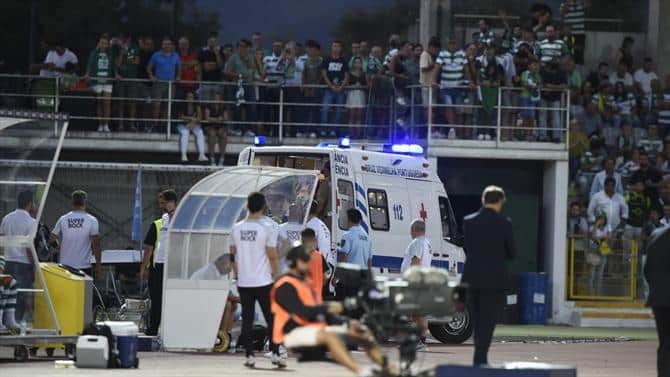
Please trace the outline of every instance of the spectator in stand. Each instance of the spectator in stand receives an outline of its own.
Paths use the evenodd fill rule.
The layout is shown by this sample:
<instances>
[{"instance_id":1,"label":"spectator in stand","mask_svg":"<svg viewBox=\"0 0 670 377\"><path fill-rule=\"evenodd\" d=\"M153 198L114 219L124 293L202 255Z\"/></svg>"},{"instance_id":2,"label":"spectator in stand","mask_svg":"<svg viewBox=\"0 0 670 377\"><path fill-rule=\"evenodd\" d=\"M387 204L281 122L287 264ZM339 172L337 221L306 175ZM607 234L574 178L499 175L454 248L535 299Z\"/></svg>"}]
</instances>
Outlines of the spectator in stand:
<instances>
[{"instance_id":1,"label":"spectator in stand","mask_svg":"<svg viewBox=\"0 0 670 377\"><path fill-rule=\"evenodd\" d=\"M567 24L563 24L561 33L560 38L566 46L568 51L567 55L574 56L576 52L575 48L576 46L576 38L572 33L571 26Z\"/></svg>"},{"instance_id":2,"label":"spectator in stand","mask_svg":"<svg viewBox=\"0 0 670 377\"><path fill-rule=\"evenodd\" d=\"M299 116L303 107L291 106L289 105L303 102L300 89L300 85L302 81L302 76L304 69L304 60L299 59L297 54L298 52L297 43L294 41L289 41L286 44L278 65L283 68L284 96L284 101L286 104L284 107L284 121L289 124L300 120ZM285 127L285 133L292 135L296 134L298 129L293 126L289 127Z\"/></svg>"},{"instance_id":3,"label":"spectator in stand","mask_svg":"<svg viewBox=\"0 0 670 377\"><path fill-rule=\"evenodd\" d=\"M647 97L643 96L638 96L636 108L637 112L633 117L633 123L637 130L643 134L649 125L656 123L656 119L650 107L650 102Z\"/></svg>"},{"instance_id":4,"label":"spectator in stand","mask_svg":"<svg viewBox=\"0 0 670 377\"><path fill-rule=\"evenodd\" d=\"M319 103L321 89L313 86L319 85L321 81L321 68L323 63L323 59L320 54L321 50L320 44L314 40L309 40L305 43L307 51L307 55L304 61L304 65L302 77L302 97L306 104L309 104L303 111L305 115L304 123L314 123L316 119L317 104ZM317 138L317 133L308 130L313 126L309 125L298 132L303 135L307 135L311 138Z\"/></svg>"},{"instance_id":5,"label":"spectator in stand","mask_svg":"<svg viewBox=\"0 0 670 377\"><path fill-rule=\"evenodd\" d=\"M464 95L463 104L465 105L462 110L462 123L465 125L470 125L478 122L473 122L473 116L477 110L470 106L476 105L478 98L477 94L480 83L480 72L481 64L477 56L478 51L476 46L473 42L466 46L465 52L466 58L466 62L463 68L463 85L468 87L464 89ZM472 139L475 131L471 128L466 128L462 130L462 137L465 139Z\"/></svg>"},{"instance_id":6,"label":"spectator in stand","mask_svg":"<svg viewBox=\"0 0 670 377\"><path fill-rule=\"evenodd\" d=\"M522 126L529 130L535 126L536 116L536 108L541 99L539 88L542 86L542 80L539 71L540 65L538 59L532 59L529 63L528 69L522 73L520 78L522 90L520 97L521 103L521 108L520 115L522 119ZM532 132L527 134L527 131L523 137L527 140L533 140Z\"/></svg>"},{"instance_id":7,"label":"spectator in stand","mask_svg":"<svg viewBox=\"0 0 670 377\"><path fill-rule=\"evenodd\" d=\"M629 73L628 68L625 62L619 62L616 67L617 67L615 72L609 76L610 83L616 86L617 83L621 83L627 91L634 91L634 83L633 76Z\"/></svg>"},{"instance_id":8,"label":"spectator in stand","mask_svg":"<svg viewBox=\"0 0 670 377\"><path fill-rule=\"evenodd\" d=\"M608 222L614 232L618 229L620 225L623 226L628 218L628 207L623 196L615 191L615 180L612 176L605 178L604 189L592 196L589 202L588 210L587 211L589 222L594 223L596 219L596 214L603 212L607 216Z\"/></svg>"},{"instance_id":9,"label":"spectator in stand","mask_svg":"<svg viewBox=\"0 0 670 377\"><path fill-rule=\"evenodd\" d=\"M606 82L610 83L609 72L609 64L606 62L600 62L598 66L598 71L590 73L586 80L590 83L590 88L600 88L602 83Z\"/></svg>"},{"instance_id":10,"label":"spectator in stand","mask_svg":"<svg viewBox=\"0 0 670 377\"><path fill-rule=\"evenodd\" d=\"M267 73L265 69L263 50L257 48L253 53L253 71L252 75L255 86L253 88L253 101L258 102L265 98L266 78ZM257 135L262 135L266 134L266 129L263 123L263 118L262 105L258 104L255 107L258 114L258 122L254 131L252 134Z\"/></svg>"},{"instance_id":11,"label":"spectator in stand","mask_svg":"<svg viewBox=\"0 0 670 377\"><path fill-rule=\"evenodd\" d=\"M472 41L479 46L489 45L496 40L496 36L493 31L490 30L490 25L487 19L480 19L478 22L479 31L472 34Z\"/></svg>"},{"instance_id":12,"label":"spectator in stand","mask_svg":"<svg viewBox=\"0 0 670 377\"><path fill-rule=\"evenodd\" d=\"M588 7L587 1L581 0L567 0L560 6L560 13L562 17L563 24L568 26L571 30L571 34L575 41L573 54L576 64L580 65L584 65L585 37L585 12Z\"/></svg>"},{"instance_id":13,"label":"spectator in stand","mask_svg":"<svg viewBox=\"0 0 670 377\"><path fill-rule=\"evenodd\" d=\"M579 168L581 158L589 148L589 140L586 134L581 129L581 125L578 119L573 118L570 123L569 146L569 157L570 161L569 165L570 173L570 177L573 179Z\"/></svg>"},{"instance_id":14,"label":"spectator in stand","mask_svg":"<svg viewBox=\"0 0 670 377\"><path fill-rule=\"evenodd\" d=\"M623 39L621 47L615 51L614 62L617 66L621 64L626 67L626 71L633 72L634 62L634 58L632 53L632 49L634 44L634 39L628 36Z\"/></svg>"},{"instance_id":15,"label":"spectator in stand","mask_svg":"<svg viewBox=\"0 0 670 377\"><path fill-rule=\"evenodd\" d=\"M542 70L541 77L543 90L541 93L541 108L553 108L557 110L540 110L540 118L539 141L549 141L560 142L563 133L559 131L564 128L564 124L561 108L563 92L567 87L567 78L565 74L560 71L558 61L554 60L546 64ZM548 132L547 127L550 123L552 131ZM547 119L551 115L551 123Z\"/></svg>"},{"instance_id":16,"label":"spectator in stand","mask_svg":"<svg viewBox=\"0 0 670 377\"><path fill-rule=\"evenodd\" d=\"M140 98L144 99L141 105L141 118L151 118L153 113L152 110L153 107L150 102L151 100L151 82L147 70L149 62L154 52L154 40L150 37L140 37L139 41L139 64L137 68L138 71L137 78L143 81L138 88ZM149 123L137 128L140 128L147 132L151 132L153 124Z\"/></svg>"},{"instance_id":17,"label":"spectator in stand","mask_svg":"<svg viewBox=\"0 0 670 377\"><path fill-rule=\"evenodd\" d=\"M568 87L571 91L571 98L578 94L581 90L583 83L583 78L580 71L576 68L575 60L570 56L565 55L562 60L561 70L565 73Z\"/></svg>"},{"instance_id":18,"label":"spectator in stand","mask_svg":"<svg viewBox=\"0 0 670 377\"><path fill-rule=\"evenodd\" d=\"M607 262L608 256L611 252L611 244L613 237L614 229L608 222L607 214L603 212L599 212L591 229L591 237L592 245L590 253L595 254L597 257L590 257L587 254L587 260L590 266L589 271L588 291L590 295L595 295L600 296L603 294L602 289L602 281L604 276L604 272Z\"/></svg>"},{"instance_id":19,"label":"spectator in stand","mask_svg":"<svg viewBox=\"0 0 670 377\"><path fill-rule=\"evenodd\" d=\"M360 48L360 55L363 65L364 71L367 72L367 67L370 54L370 45L368 41L363 40L359 42Z\"/></svg>"},{"instance_id":20,"label":"spectator in stand","mask_svg":"<svg viewBox=\"0 0 670 377\"><path fill-rule=\"evenodd\" d=\"M215 83L222 81L223 77L222 72L224 65L224 61L222 52L222 48L219 42L218 32L211 32L207 40L207 45L199 50L198 59L201 66L202 75L201 73L202 80L209 83L202 83L198 93L201 100L206 101L213 101L216 94L223 94L223 89L220 85Z\"/></svg>"},{"instance_id":21,"label":"spectator in stand","mask_svg":"<svg viewBox=\"0 0 670 377\"><path fill-rule=\"evenodd\" d=\"M539 53L543 67L554 60L559 60L561 57L569 54L568 49L564 41L557 38L557 33L554 25L547 25L545 30L545 39L542 40L539 45Z\"/></svg>"},{"instance_id":22,"label":"spectator in stand","mask_svg":"<svg viewBox=\"0 0 670 377\"><path fill-rule=\"evenodd\" d=\"M122 98L118 105L118 112L119 124L118 131L122 132L125 130L124 123L125 109L128 108L128 117L131 123L130 129L134 131L138 129L135 120L137 113L137 104L141 99L141 95L140 88L143 84L134 80L138 78L138 69L140 62L139 48L132 42L132 37L123 34L122 41L117 59L117 72L120 79L123 79L117 85L117 96Z\"/></svg>"},{"instance_id":23,"label":"spectator in stand","mask_svg":"<svg viewBox=\"0 0 670 377\"><path fill-rule=\"evenodd\" d=\"M477 123L486 126L494 125L496 121L496 108L498 101L498 88L504 80L504 74L501 62L496 55L496 45L493 43L486 46L485 53L480 61L480 67L478 75L478 98L481 105L477 110L475 115L478 119ZM495 128L487 127L477 128L477 136L478 140L490 140L494 138L496 133Z\"/></svg>"},{"instance_id":24,"label":"spectator in stand","mask_svg":"<svg viewBox=\"0 0 670 377\"><path fill-rule=\"evenodd\" d=\"M263 120L266 125L270 126L271 133L276 133L277 125L273 123L278 120L279 86L284 83L284 74L288 61L284 60L282 65L278 65L284 54L284 42L281 40L275 40L272 45L272 50L270 54L264 55L262 61L265 72L265 82L269 85L265 86L259 86L260 96L260 101L269 103L266 105L262 105L263 111L262 110Z\"/></svg>"},{"instance_id":25,"label":"spectator in stand","mask_svg":"<svg viewBox=\"0 0 670 377\"><path fill-rule=\"evenodd\" d=\"M649 212L651 208L651 200L644 194L645 184L637 177L629 182L629 190L625 195L626 202L629 208L629 217L625 227L624 236L625 239L634 239L639 240L643 234L643 227L649 216Z\"/></svg>"},{"instance_id":26,"label":"spectator in stand","mask_svg":"<svg viewBox=\"0 0 670 377\"><path fill-rule=\"evenodd\" d=\"M75 74L79 69L79 62L77 56L70 50L63 46L62 42L56 42L49 50L42 64L32 64L29 71L34 72L39 71L39 75L45 77L63 77L64 74Z\"/></svg>"},{"instance_id":27,"label":"spectator in stand","mask_svg":"<svg viewBox=\"0 0 670 377\"><path fill-rule=\"evenodd\" d=\"M567 225L568 234L574 236L585 236L588 234L589 228L588 222L586 218L582 213L582 208L579 202L575 201L570 204L570 210L568 220L568 227Z\"/></svg>"},{"instance_id":28,"label":"spectator in stand","mask_svg":"<svg viewBox=\"0 0 670 377\"><path fill-rule=\"evenodd\" d=\"M203 162L209 161L205 155L205 145L204 134L201 125L203 119L202 108L196 101L194 92L187 92L183 103L179 112L179 119L182 123L177 126L180 136L179 144L181 156L181 162L188 162L187 152L188 152L189 136L190 132L194 135L198 154L198 161Z\"/></svg>"},{"instance_id":29,"label":"spectator in stand","mask_svg":"<svg viewBox=\"0 0 670 377\"><path fill-rule=\"evenodd\" d=\"M226 75L230 81L234 81L238 83L237 94L238 105L245 104L244 106L237 106L238 112L236 119L243 122L242 129L246 129L244 137L252 137L256 135L250 129L249 125L255 121L255 103L254 73L255 69L254 56L250 51L251 42L246 39L240 39L238 43L238 49L236 53L232 55L226 65ZM250 102L250 104L245 103Z\"/></svg>"},{"instance_id":30,"label":"spectator in stand","mask_svg":"<svg viewBox=\"0 0 670 377\"><path fill-rule=\"evenodd\" d=\"M147 74L153 83L152 90L152 99L156 101L153 104L153 119L157 120L165 118L161 114L161 108L167 108L167 101L170 93L170 83L166 81L180 80L180 60L178 54L174 52L174 45L172 40L167 36L162 39L162 49L153 53L147 65ZM164 102L166 105L162 106Z\"/></svg>"},{"instance_id":31,"label":"spectator in stand","mask_svg":"<svg viewBox=\"0 0 670 377\"><path fill-rule=\"evenodd\" d=\"M435 61L440 50L441 46L439 37L435 36L430 38L427 49L422 52L419 61L420 75L419 80L422 87L422 92L421 97L423 105L427 108L427 112L433 110L429 108L427 106L430 102L435 103L433 94L433 101L429 100L430 93L435 93L428 87L433 85L433 73L435 66ZM426 119L430 116L427 114Z\"/></svg>"},{"instance_id":32,"label":"spectator in stand","mask_svg":"<svg viewBox=\"0 0 670 377\"><path fill-rule=\"evenodd\" d=\"M459 49L455 36L451 35L448 40L446 49L439 52L436 61L434 76L435 85L439 85L440 91L441 103L445 105L445 113L447 121L450 125L458 125L462 124L458 110L454 108L463 103L463 96L462 89L458 87L463 85L463 68L467 61L464 51ZM436 129L433 136L439 138L443 138L446 136L442 130ZM459 134L455 131L454 134Z\"/></svg>"},{"instance_id":33,"label":"spectator in stand","mask_svg":"<svg viewBox=\"0 0 670 377\"><path fill-rule=\"evenodd\" d=\"M670 133L670 74L665 76L665 87L662 92L655 96L654 101L657 114L656 115L658 124L661 130L661 134L667 137Z\"/></svg>"},{"instance_id":34,"label":"spectator in stand","mask_svg":"<svg viewBox=\"0 0 670 377\"><path fill-rule=\"evenodd\" d=\"M649 100L651 99L652 89L652 81L658 80L658 76L653 70L653 63L651 57L644 58L644 63L643 67L637 70L634 74L634 79L635 85L638 95L645 96Z\"/></svg>"},{"instance_id":35,"label":"spectator in stand","mask_svg":"<svg viewBox=\"0 0 670 377\"><path fill-rule=\"evenodd\" d=\"M618 166L616 170L624 177L628 178L632 176L639 168L640 157L641 151L637 148L633 148L632 150L623 152L624 159L622 163Z\"/></svg>"},{"instance_id":36,"label":"spectator in stand","mask_svg":"<svg viewBox=\"0 0 670 377\"><path fill-rule=\"evenodd\" d=\"M350 71L353 65L353 60L358 57L359 59L361 56L360 42L352 42L351 45L351 55L348 62L348 68Z\"/></svg>"},{"instance_id":37,"label":"spectator in stand","mask_svg":"<svg viewBox=\"0 0 670 377\"><path fill-rule=\"evenodd\" d=\"M336 126L340 124L342 107L345 101L345 95L344 88L348 85L349 79L349 74L347 68L347 62L342 56L342 50L343 46L341 41L336 40L331 45L331 56L323 60L322 67L322 78L326 85L322 102L321 113L321 124L327 127L329 123L329 107L333 102L335 105L335 115L334 122ZM337 137L336 129L331 128L327 135L330 137Z\"/></svg>"},{"instance_id":38,"label":"spectator in stand","mask_svg":"<svg viewBox=\"0 0 670 377\"><path fill-rule=\"evenodd\" d=\"M228 121L228 113L223 102L223 94L219 92L214 95L213 102L204 104L204 118L208 124L207 129L208 138L207 138L209 161L211 166L224 166L225 153L228 135L226 122ZM217 164L215 149L218 142L219 159ZM197 140L197 135L194 133Z\"/></svg>"},{"instance_id":39,"label":"spectator in stand","mask_svg":"<svg viewBox=\"0 0 670 377\"><path fill-rule=\"evenodd\" d=\"M604 189L605 181L609 178L614 179L615 183L615 190L617 194L623 195L624 191L621 179L621 175L615 171L616 162L614 156L609 156L604 160L603 165L603 170L597 173L594 178L591 185L590 194L590 199L596 194Z\"/></svg>"},{"instance_id":40,"label":"spectator in stand","mask_svg":"<svg viewBox=\"0 0 670 377\"><path fill-rule=\"evenodd\" d=\"M589 100L586 106L586 110L580 122L585 133L590 137L594 134L599 134L602 130L604 126L602 118L598 110L598 106Z\"/></svg>"},{"instance_id":41,"label":"spectator in stand","mask_svg":"<svg viewBox=\"0 0 670 377\"><path fill-rule=\"evenodd\" d=\"M393 80L393 84L397 106L396 109L396 124L403 128L406 124L406 117L409 101L409 91L407 87L410 83L409 74L406 69L406 60L411 59L412 51L412 47L411 43L407 41L400 42L400 47L398 51L391 59L388 65L387 74Z\"/></svg>"},{"instance_id":42,"label":"spectator in stand","mask_svg":"<svg viewBox=\"0 0 670 377\"><path fill-rule=\"evenodd\" d=\"M98 132L110 133L109 122L111 110L111 98L113 87L112 80L116 78L116 58L110 50L109 37L106 33L99 38L97 47L90 53L85 76L85 80L90 82L90 86L97 98L97 114L99 121Z\"/></svg>"},{"instance_id":43,"label":"spectator in stand","mask_svg":"<svg viewBox=\"0 0 670 377\"><path fill-rule=\"evenodd\" d=\"M384 56L383 63L384 69L387 70L391 60L399 51L400 45L402 41L398 34L392 34L389 38L388 42L389 46L388 53Z\"/></svg>"},{"instance_id":44,"label":"spectator in stand","mask_svg":"<svg viewBox=\"0 0 670 377\"><path fill-rule=\"evenodd\" d=\"M186 93L190 92L195 94L198 89L198 83L193 81L202 81L202 72L200 64L195 53L191 51L189 38L182 36L178 42L179 66L180 71L179 76L181 81L176 83L176 98L181 99L186 97Z\"/></svg>"},{"instance_id":45,"label":"spectator in stand","mask_svg":"<svg viewBox=\"0 0 670 377\"><path fill-rule=\"evenodd\" d=\"M639 169L631 175L631 180L641 180L645 185L645 194L649 197L652 202L652 205L656 205L659 201L659 190L662 180L662 175L657 169L650 164L649 156L645 150L641 150L640 153Z\"/></svg>"},{"instance_id":46,"label":"spectator in stand","mask_svg":"<svg viewBox=\"0 0 670 377\"><path fill-rule=\"evenodd\" d=\"M620 152L631 151L637 148L637 140L634 133L632 126L629 122L623 122L621 135L619 135L616 146L616 150Z\"/></svg>"},{"instance_id":47,"label":"spectator in stand","mask_svg":"<svg viewBox=\"0 0 670 377\"><path fill-rule=\"evenodd\" d=\"M349 75L350 79L349 84L351 87L347 93L347 101L346 103L349 114L350 135L357 139L364 137L367 139L367 130L363 130L363 113L366 105L367 89L367 83L365 73L363 69L362 61L360 57L354 57Z\"/></svg>"},{"instance_id":48,"label":"spectator in stand","mask_svg":"<svg viewBox=\"0 0 670 377\"><path fill-rule=\"evenodd\" d=\"M384 75L383 56L382 47L378 45L374 45L371 49L368 61L367 74L367 80L370 87L370 100L368 106L370 118L365 122L370 124L381 125L386 124L385 120L388 115L388 111L383 106L389 105L390 91ZM376 134L383 137L385 133L383 129L378 129Z\"/></svg>"},{"instance_id":49,"label":"spectator in stand","mask_svg":"<svg viewBox=\"0 0 670 377\"><path fill-rule=\"evenodd\" d=\"M264 49L263 46L263 35L259 32L253 32L251 38L250 51L253 55L257 50L262 50L264 56L270 55L270 51L268 49Z\"/></svg>"},{"instance_id":50,"label":"spectator in stand","mask_svg":"<svg viewBox=\"0 0 670 377\"><path fill-rule=\"evenodd\" d=\"M620 128L622 124L632 124L633 120L633 116L637 102L633 93L626 90L623 82L617 82L614 87L614 100L616 105L614 119L614 128Z\"/></svg>"}]
</instances>

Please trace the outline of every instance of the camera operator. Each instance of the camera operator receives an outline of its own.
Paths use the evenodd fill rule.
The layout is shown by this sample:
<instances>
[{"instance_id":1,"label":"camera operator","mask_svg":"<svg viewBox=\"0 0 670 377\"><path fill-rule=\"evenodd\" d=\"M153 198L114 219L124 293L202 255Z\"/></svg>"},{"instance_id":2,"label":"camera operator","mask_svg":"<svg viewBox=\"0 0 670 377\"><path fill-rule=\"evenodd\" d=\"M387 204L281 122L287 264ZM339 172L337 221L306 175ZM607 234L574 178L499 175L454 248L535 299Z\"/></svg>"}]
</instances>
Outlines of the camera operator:
<instances>
[{"instance_id":1,"label":"camera operator","mask_svg":"<svg viewBox=\"0 0 670 377\"><path fill-rule=\"evenodd\" d=\"M416 266L431 267L432 257L432 248L429 239L425 236L426 226L425 222L420 219L416 219L411 223L410 232L412 239L404 254L401 266L401 272L403 273L412 266ZM419 316L414 318L417 325L421 331L419 342L417 345L417 350L422 351L428 350L425 343L428 329L427 319Z\"/></svg>"},{"instance_id":2,"label":"camera operator","mask_svg":"<svg viewBox=\"0 0 670 377\"><path fill-rule=\"evenodd\" d=\"M503 307L503 291L507 282L506 261L514 258L515 252L514 240L511 222L500 215L505 199L505 194L501 187L494 186L487 186L482 195L482 208L477 212L464 217L463 226L465 239L464 250L466 254L466 261L462 281L468 288L466 298L473 322L475 350L474 355L474 366L488 364L487 356L498 316Z\"/></svg>"},{"instance_id":3,"label":"camera operator","mask_svg":"<svg viewBox=\"0 0 670 377\"><path fill-rule=\"evenodd\" d=\"M342 237L338 250L338 262L344 262L357 265L364 270L370 270L372 266L372 244L366 232L360 224L362 216L358 209L350 208L347 212L347 216L350 228ZM343 297L351 297L356 295L360 287L341 287L337 295Z\"/></svg>"},{"instance_id":4,"label":"camera operator","mask_svg":"<svg viewBox=\"0 0 670 377\"><path fill-rule=\"evenodd\" d=\"M291 248L286 257L290 270L275 283L271 292L271 303L274 320L272 338L274 343L283 343L288 349L325 347L335 361L359 376L371 376L374 371L370 368L363 368L354 361L346 347L342 337L359 344L365 349L368 356L377 366L384 366L385 358L381 349L375 342L372 333L355 321L339 325L330 325L343 310L343 305L337 301L323 304L312 287L308 283L307 278L310 268L311 255L301 246Z\"/></svg>"}]
</instances>

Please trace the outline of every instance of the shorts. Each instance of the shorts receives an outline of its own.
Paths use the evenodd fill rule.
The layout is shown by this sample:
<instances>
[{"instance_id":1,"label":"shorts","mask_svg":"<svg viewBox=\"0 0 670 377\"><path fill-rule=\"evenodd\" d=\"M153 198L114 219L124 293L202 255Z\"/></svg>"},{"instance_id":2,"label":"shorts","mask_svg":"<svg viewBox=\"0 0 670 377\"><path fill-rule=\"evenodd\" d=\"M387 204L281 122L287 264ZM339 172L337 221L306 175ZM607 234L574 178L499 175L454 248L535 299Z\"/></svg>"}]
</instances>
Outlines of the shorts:
<instances>
[{"instance_id":1,"label":"shorts","mask_svg":"<svg viewBox=\"0 0 670 377\"><path fill-rule=\"evenodd\" d=\"M440 90L440 94L442 102L442 104L447 105L463 105L464 94L462 89L456 88L444 88ZM463 109L462 107L450 107L455 111L462 114Z\"/></svg>"},{"instance_id":2,"label":"shorts","mask_svg":"<svg viewBox=\"0 0 670 377\"><path fill-rule=\"evenodd\" d=\"M121 98L137 100L144 99L141 95L141 90L140 86L143 85L139 82L133 81L120 81L117 85L117 96Z\"/></svg>"},{"instance_id":3,"label":"shorts","mask_svg":"<svg viewBox=\"0 0 670 377\"><path fill-rule=\"evenodd\" d=\"M535 111L536 113L535 107L537 107L537 102L533 102L530 98L526 97L521 97L520 100L520 107L522 107L519 112L520 116L523 118L534 118L535 116Z\"/></svg>"},{"instance_id":4,"label":"shorts","mask_svg":"<svg viewBox=\"0 0 670 377\"><path fill-rule=\"evenodd\" d=\"M151 90L151 95L152 99L167 99L169 95L169 84L165 82L156 82L152 85ZM174 98L174 93L173 96Z\"/></svg>"},{"instance_id":5,"label":"shorts","mask_svg":"<svg viewBox=\"0 0 670 377\"><path fill-rule=\"evenodd\" d=\"M308 325L308 326L297 327L285 335L283 343L285 347L289 349L305 347L314 347L318 345L318 333L322 330L343 336L347 334L348 331L346 325L332 326L321 327Z\"/></svg>"},{"instance_id":6,"label":"shorts","mask_svg":"<svg viewBox=\"0 0 670 377\"><path fill-rule=\"evenodd\" d=\"M429 102L429 97L431 93L431 92L430 88L424 87L421 88L422 103L424 106L428 106ZM432 90L433 98L432 104L435 104L435 90Z\"/></svg>"},{"instance_id":7,"label":"shorts","mask_svg":"<svg viewBox=\"0 0 670 377\"><path fill-rule=\"evenodd\" d=\"M113 90L113 85L111 84L96 84L91 87L91 89L94 93L98 94L105 93L111 94Z\"/></svg>"}]
</instances>

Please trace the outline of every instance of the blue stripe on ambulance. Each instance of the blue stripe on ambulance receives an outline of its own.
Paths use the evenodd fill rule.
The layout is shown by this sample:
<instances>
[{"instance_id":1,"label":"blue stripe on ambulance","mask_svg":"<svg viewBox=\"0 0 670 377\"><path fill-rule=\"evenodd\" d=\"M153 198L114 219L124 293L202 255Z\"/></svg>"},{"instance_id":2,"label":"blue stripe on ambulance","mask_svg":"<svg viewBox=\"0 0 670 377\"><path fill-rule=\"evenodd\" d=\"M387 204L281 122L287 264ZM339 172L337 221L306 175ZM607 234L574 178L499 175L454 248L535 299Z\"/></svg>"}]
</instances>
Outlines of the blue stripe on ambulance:
<instances>
[{"instance_id":1,"label":"blue stripe on ambulance","mask_svg":"<svg viewBox=\"0 0 670 377\"><path fill-rule=\"evenodd\" d=\"M355 183L355 190L359 193L365 198L366 196L365 190L357 183Z\"/></svg>"},{"instance_id":2,"label":"blue stripe on ambulance","mask_svg":"<svg viewBox=\"0 0 670 377\"><path fill-rule=\"evenodd\" d=\"M373 255L372 262L373 267L378 268L386 268L398 270L401 268L402 261L402 257L385 256ZM431 264L434 267L443 268L447 269L449 266L448 260L433 260ZM464 262L457 262L457 273L462 274L464 269Z\"/></svg>"}]
</instances>

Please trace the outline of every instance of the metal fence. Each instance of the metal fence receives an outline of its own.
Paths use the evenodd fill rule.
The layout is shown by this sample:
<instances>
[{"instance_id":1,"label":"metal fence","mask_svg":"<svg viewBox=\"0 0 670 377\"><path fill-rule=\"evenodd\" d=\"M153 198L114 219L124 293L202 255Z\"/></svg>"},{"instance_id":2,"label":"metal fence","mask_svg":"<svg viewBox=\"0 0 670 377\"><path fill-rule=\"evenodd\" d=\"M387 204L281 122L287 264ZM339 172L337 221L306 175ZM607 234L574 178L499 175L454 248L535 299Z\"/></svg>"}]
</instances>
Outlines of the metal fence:
<instances>
[{"instance_id":1,"label":"metal fence","mask_svg":"<svg viewBox=\"0 0 670 377\"><path fill-rule=\"evenodd\" d=\"M230 136L251 136L250 132L276 137L280 145L284 138L329 138L349 136L353 139L393 141L407 139L428 144L441 139L477 140L497 143L541 141L559 143L567 150L570 94L568 90L535 90L532 102L522 88L471 86L442 88L416 85L403 86L384 76L368 86L350 86L337 93L323 85L280 85L264 83L124 80L108 80L103 84L114 88L109 95L95 94L100 88L74 76L48 77L25 75L0 75L0 106L65 112L70 114L72 130L96 131L96 123L107 123L110 127L163 133L169 138L175 127L183 123L182 111L189 103L184 94L194 92L198 106L214 109L219 105L223 119L214 121L203 118L202 125L224 123ZM552 100L545 98L554 91Z\"/></svg>"},{"instance_id":2,"label":"metal fence","mask_svg":"<svg viewBox=\"0 0 670 377\"><path fill-rule=\"evenodd\" d=\"M608 242L606 246L586 236L569 236L568 241L568 282L569 286L568 293L568 299L577 300L603 300L632 301L637 298L638 278L638 247L639 241L633 239L615 238Z\"/></svg>"}]
</instances>

